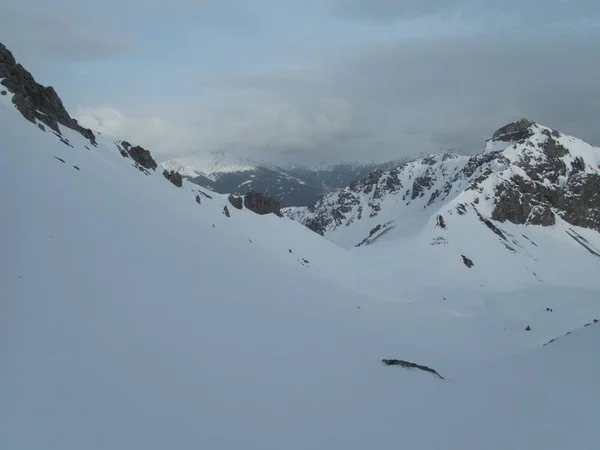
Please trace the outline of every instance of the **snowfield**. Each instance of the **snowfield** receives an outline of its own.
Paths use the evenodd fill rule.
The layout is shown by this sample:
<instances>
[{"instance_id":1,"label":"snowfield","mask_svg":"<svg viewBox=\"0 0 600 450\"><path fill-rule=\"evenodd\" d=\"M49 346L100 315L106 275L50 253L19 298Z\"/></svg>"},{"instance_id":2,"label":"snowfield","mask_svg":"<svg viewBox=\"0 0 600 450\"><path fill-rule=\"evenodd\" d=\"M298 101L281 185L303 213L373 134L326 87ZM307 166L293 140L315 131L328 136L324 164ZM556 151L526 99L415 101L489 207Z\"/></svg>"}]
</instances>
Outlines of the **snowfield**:
<instances>
[{"instance_id":1,"label":"snowfield","mask_svg":"<svg viewBox=\"0 0 600 450\"><path fill-rule=\"evenodd\" d=\"M447 228L438 229L435 215L420 216L403 231L400 223L386 241L347 250L287 218L259 215L229 206L230 219L222 213L228 198L185 182L181 190L168 182L159 170L146 175L120 154L113 142L99 135L97 149L73 130L60 128L71 147L23 119L10 102L10 95L0 97L1 240L0 281L0 442L3 449L241 449L274 450L395 448L491 450L498 449L596 449L600 438L598 419L600 344L600 260L562 232L571 227L560 221L554 228L502 224L516 251L507 251L502 239L480 225L477 215L445 215ZM382 358L397 358L435 368L445 380L419 370L384 366ZM600 247L597 232L576 228L593 246ZM462 254L475 263L471 270L463 264Z\"/></svg>"}]
</instances>

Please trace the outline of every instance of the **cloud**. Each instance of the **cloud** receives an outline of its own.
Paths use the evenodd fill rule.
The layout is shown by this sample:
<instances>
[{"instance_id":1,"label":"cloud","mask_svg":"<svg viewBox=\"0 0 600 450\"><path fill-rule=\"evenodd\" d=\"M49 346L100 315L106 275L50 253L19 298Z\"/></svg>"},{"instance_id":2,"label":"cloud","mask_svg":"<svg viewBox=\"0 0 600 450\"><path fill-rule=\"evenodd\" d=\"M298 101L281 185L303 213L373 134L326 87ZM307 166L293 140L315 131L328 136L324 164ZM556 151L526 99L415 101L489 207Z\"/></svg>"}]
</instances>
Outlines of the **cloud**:
<instances>
[{"instance_id":1,"label":"cloud","mask_svg":"<svg viewBox=\"0 0 600 450\"><path fill-rule=\"evenodd\" d=\"M93 108L85 107L79 107L75 115L82 126L112 137L116 139L130 140L132 144L141 145L149 149L158 159L166 159L174 154L179 154L193 147L195 135L192 124L170 120L159 116L136 116L126 115L114 108L108 107Z\"/></svg>"},{"instance_id":2,"label":"cloud","mask_svg":"<svg viewBox=\"0 0 600 450\"><path fill-rule=\"evenodd\" d=\"M503 1L491 0L372 0L368 1L358 0L334 0L333 10L343 17L383 23L419 18L427 16L458 16L463 18L486 17L493 19L510 18L514 21L540 24L547 23L560 23L564 25L567 21L597 19L600 14L600 4L595 0L507 0Z\"/></svg>"},{"instance_id":3,"label":"cloud","mask_svg":"<svg viewBox=\"0 0 600 450\"><path fill-rule=\"evenodd\" d=\"M131 50L135 47L134 41L120 30L113 28L103 16L94 11L82 11L77 3L66 1L52 3L35 1L27 4L9 0L9 2L0 4L0 28L8 40L7 44L18 54L63 61L89 61L108 57Z\"/></svg>"},{"instance_id":4,"label":"cloud","mask_svg":"<svg viewBox=\"0 0 600 450\"><path fill-rule=\"evenodd\" d=\"M223 148L257 158L305 163L329 162L343 160L386 160L428 153L450 148L477 153L496 129L513 120L526 117L599 145L600 141L596 118L600 116L600 61L590 56L600 54L600 41L530 38L425 40L365 46L348 55L315 62L313 68L301 71L279 70L229 77L203 77L196 80L196 90L188 90L193 103L178 105L176 114L145 117L127 116L111 108L81 109L77 117L84 125L118 137L124 137L147 146L163 158Z\"/></svg>"},{"instance_id":5,"label":"cloud","mask_svg":"<svg viewBox=\"0 0 600 450\"><path fill-rule=\"evenodd\" d=\"M238 124L246 123L246 127L237 128L249 147L258 142L281 144L272 146L275 152L302 154L315 158L325 155L331 159L366 158L393 158L446 148L461 148L469 153L479 151L493 131L506 123L524 116L600 144L600 134L595 123L600 111L600 61L590 55L600 54L600 43L576 39L522 37L500 39L434 39L373 45L359 49L349 56L320 62L317 69L300 72L271 72L249 76L200 80L202 85L212 90L228 92L231 99L252 95L252 105L237 117ZM288 110L280 109L279 121L265 120L258 112L267 101L273 110L290 104ZM297 145L286 148L285 135L298 137ZM295 126L283 125L293 112ZM325 105L344 105L336 109ZM328 126L316 127L317 122ZM320 123L318 117L326 118Z\"/></svg>"}]
</instances>

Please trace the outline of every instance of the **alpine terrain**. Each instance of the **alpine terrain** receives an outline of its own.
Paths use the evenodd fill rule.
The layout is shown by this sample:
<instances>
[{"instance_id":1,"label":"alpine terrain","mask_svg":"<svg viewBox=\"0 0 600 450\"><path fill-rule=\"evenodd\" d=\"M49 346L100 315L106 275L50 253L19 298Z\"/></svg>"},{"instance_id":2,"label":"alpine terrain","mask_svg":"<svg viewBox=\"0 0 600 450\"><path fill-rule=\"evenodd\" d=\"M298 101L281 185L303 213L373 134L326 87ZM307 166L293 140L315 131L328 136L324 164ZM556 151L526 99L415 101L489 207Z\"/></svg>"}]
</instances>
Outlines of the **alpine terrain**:
<instances>
[{"instance_id":1,"label":"alpine terrain","mask_svg":"<svg viewBox=\"0 0 600 450\"><path fill-rule=\"evenodd\" d=\"M374 170L384 170L400 164L396 162L362 164L344 163L311 167L295 166L288 169L264 162L256 162L221 150L209 153L205 158L197 155L169 160L159 163L164 169L180 173L187 181L223 194L245 194L249 192L259 192L272 196L284 207L313 205L322 195L334 189L343 188L353 181L361 179Z\"/></svg>"},{"instance_id":2,"label":"alpine terrain","mask_svg":"<svg viewBox=\"0 0 600 450\"><path fill-rule=\"evenodd\" d=\"M0 282L0 443L6 449L342 449L407 447L413 449L595 449L600 438L598 425L600 316L599 149L527 120L514 123L497 132L481 154L471 158L441 154L372 175L324 198L312 209L286 211L326 237L281 214L277 201L259 192L223 195L189 181L196 174L176 166L159 167L150 150L126 141L115 141L77 124L53 89L41 84L0 44L0 184L2 191ZM214 172L197 174L210 180Z\"/></svg>"}]
</instances>

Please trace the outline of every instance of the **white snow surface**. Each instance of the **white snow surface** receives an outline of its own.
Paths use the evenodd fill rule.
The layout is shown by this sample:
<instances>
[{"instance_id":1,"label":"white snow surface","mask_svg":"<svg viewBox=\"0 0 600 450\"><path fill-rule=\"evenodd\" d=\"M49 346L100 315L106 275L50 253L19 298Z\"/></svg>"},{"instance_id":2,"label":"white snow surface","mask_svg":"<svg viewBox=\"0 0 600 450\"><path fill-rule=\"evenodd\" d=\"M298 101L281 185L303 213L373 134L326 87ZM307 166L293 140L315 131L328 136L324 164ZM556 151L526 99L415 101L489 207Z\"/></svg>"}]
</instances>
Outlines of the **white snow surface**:
<instances>
[{"instance_id":1,"label":"white snow surface","mask_svg":"<svg viewBox=\"0 0 600 450\"><path fill-rule=\"evenodd\" d=\"M201 154L168 160L160 163L163 168L167 170L174 170L185 176L194 177L201 175L213 179L224 173L255 171L257 168L257 164L249 160L221 150L211 152L205 156Z\"/></svg>"},{"instance_id":2,"label":"white snow surface","mask_svg":"<svg viewBox=\"0 0 600 450\"><path fill-rule=\"evenodd\" d=\"M290 220L229 207L230 219L221 214L228 198L186 183L178 190L156 171L147 176L119 154L114 144L100 136L97 149L73 131L61 128L71 147L21 118L7 97L0 97L0 184L2 191L0 282L0 444L5 449L277 449L357 449L403 447L414 449L595 449L600 438L597 415L600 392L600 324L587 325L600 316L600 260L554 229L506 226L519 245L513 254L469 213L454 227L452 215L445 230L435 228L435 215L418 215L386 245L373 245L347 250ZM417 370L382 366L381 358L403 359L435 368L445 379ZM594 245L600 247L596 232L578 229ZM461 253L475 262L473 270L462 265ZM544 342L575 330L543 348ZM439 236L447 243L430 245ZM201 205L193 200L200 191Z\"/></svg>"}]
</instances>

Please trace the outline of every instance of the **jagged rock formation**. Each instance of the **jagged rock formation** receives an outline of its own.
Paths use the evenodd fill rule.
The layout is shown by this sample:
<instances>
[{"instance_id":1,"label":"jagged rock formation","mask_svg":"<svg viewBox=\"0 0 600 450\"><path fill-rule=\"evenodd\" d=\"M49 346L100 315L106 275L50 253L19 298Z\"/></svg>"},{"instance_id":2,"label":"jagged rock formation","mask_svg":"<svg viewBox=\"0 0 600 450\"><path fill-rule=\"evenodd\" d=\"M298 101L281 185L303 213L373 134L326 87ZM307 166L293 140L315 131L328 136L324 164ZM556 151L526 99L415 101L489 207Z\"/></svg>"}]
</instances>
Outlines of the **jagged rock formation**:
<instances>
[{"instance_id":1,"label":"jagged rock formation","mask_svg":"<svg viewBox=\"0 0 600 450\"><path fill-rule=\"evenodd\" d=\"M281 208L279 202L272 197L264 195L264 194L252 191L245 194L244 199L244 206L248 209L260 215L263 215L273 213L277 215L281 216Z\"/></svg>"},{"instance_id":2,"label":"jagged rock formation","mask_svg":"<svg viewBox=\"0 0 600 450\"><path fill-rule=\"evenodd\" d=\"M535 124L531 121L523 118L518 121L510 123L496 131L493 135L492 139L501 141L505 141L510 142L523 140L528 138L532 136L531 127Z\"/></svg>"},{"instance_id":3,"label":"jagged rock formation","mask_svg":"<svg viewBox=\"0 0 600 450\"><path fill-rule=\"evenodd\" d=\"M231 217L230 214L229 210L226 204L223 209L223 213L226 217L230 218Z\"/></svg>"},{"instance_id":4,"label":"jagged rock formation","mask_svg":"<svg viewBox=\"0 0 600 450\"><path fill-rule=\"evenodd\" d=\"M242 197L238 197L231 194L228 197L228 199L231 205L235 208L239 210L241 210L243 206L243 201Z\"/></svg>"},{"instance_id":5,"label":"jagged rock formation","mask_svg":"<svg viewBox=\"0 0 600 450\"><path fill-rule=\"evenodd\" d=\"M348 187L325 196L309 208L291 208L284 210L286 215L301 222L317 233L325 235L341 227L351 227L357 223L381 216L383 203L395 204L395 220L399 220L403 214L409 219L424 209L437 208L451 201L457 202L453 209L460 215L466 215L470 210L480 216L481 222L497 234L499 230L494 221L541 226L553 226L560 220L573 225L600 231L600 150L581 141L523 118L499 129L487 143L484 152L470 157L452 154L436 154L386 172L376 171L363 180L353 183ZM437 226L444 229L445 221L437 219ZM384 218L389 220L389 214L385 211ZM366 232L356 243L367 237Z\"/></svg>"},{"instance_id":6,"label":"jagged rock formation","mask_svg":"<svg viewBox=\"0 0 600 450\"><path fill-rule=\"evenodd\" d=\"M177 172L164 170L163 172L163 176L173 184L176 186L181 188L183 184L183 181L181 175Z\"/></svg>"},{"instance_id":7,"label":"jagged rock formation","mask_svg":"<svg viewBox=\"0 0 600 450\"><path fill-rule=\"evenodd\" d=\"M81 126L68 114L55 90L51 87L46 87L36 82L33 76L22 65L17 63L13 55L4 45L0 43L0 78L4 78L0 83L14 94L12 101L19 111L26 119L35 124L41 122L54 131L58 136L62 137L58 123L79 133L96 146L96 138L92 131Z\"/></svg>"},{"instance_id":8,"label":"jagged rock formation","mask_svg":"<svg viewBox=\"0 0 600 450\"><path fill-rule=\"evenodd\" d=\"M118 145L122 156L131 158L139 165L144 168L150 170L154 170L157 168L157 164L149 151L140 146L132 146L128 141L122 141L116 145Z\"/></svg>"}]
</instances>

